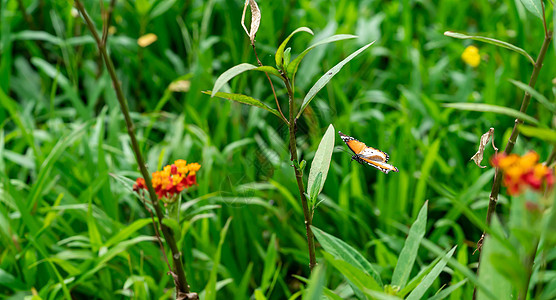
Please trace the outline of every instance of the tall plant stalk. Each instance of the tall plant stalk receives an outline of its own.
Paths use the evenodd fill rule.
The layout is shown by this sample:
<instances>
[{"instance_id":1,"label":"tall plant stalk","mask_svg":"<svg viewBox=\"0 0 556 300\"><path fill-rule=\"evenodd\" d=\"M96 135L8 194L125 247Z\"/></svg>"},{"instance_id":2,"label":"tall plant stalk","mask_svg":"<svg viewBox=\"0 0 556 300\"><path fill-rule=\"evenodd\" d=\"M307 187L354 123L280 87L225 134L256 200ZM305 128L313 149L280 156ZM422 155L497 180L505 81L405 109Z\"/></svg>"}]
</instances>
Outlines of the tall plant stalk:
<instances>
[{"instance_id":1,"label":"tall plant stalk","mask_svg":"<svg viewBox=\"0 0 556 300\"><path fill-rule=\"evenodd\" d=\"M130 116L128 105L115 71L114 65L106 49L106 36L100 37L97 32L94 24L80 0L75 0L75 5L83 17L87 26L94 38L103 61L110 75L122 113L124 117L132 148L142 176L145 180L146 186L156 214L163 235L172 253L173 269L171 271L176 288L177 299L198 299L197 293L190 293L190 288L187 281L181 258L181 253L178 248L175 238L171 229L163 224L164 215L159 203L158 198L152 184L151 178L140 150L135 133L135 126Z\"/></svg>"},{"instance_id":2,"label":"tall plant stalk","mask_svg":"<svg viewBox=\"0 0 556 300\"><path fill-rule=\"evenodd\" d=\"M309 264L311 272L316 265L314 238L311 228L312 222L312 213L310 212L303 182L303 174L300 168L297 155L296 138L296 127L297 119L294 112L294 93L289 80L286 76L284 80L287 89L289 102L289 124L287 124L289 128L289 135L291 159L294 163L293 165L295 172L296 180L301 199L305 222L305 227L306 231L310 263Z\"/></svg>"},{"instance_id":3,"label":"tall plant stalk","mask_svg":"<svg viewBox=\"0 0 556 300\"><path fill-rule=\"evenodd\" d=\"M543 42L532 72L529 82L529 87L534 88L541 70L545 56L552 39L552 32L547 30L545 24L545 34ZM487 211L486 220L487 225L490 225L492 218L495 213L497 202L502 180L502 171L499 167L495 172L494 179L489 199L489 203ZM524 121L518 118L515 121L513 129L507 144L504 150L504 154L507 155L511 154L519 134L519 127ZM525 92L519 112L526 113L528 107L531 99L531 94ZM479 264L482 257L482 253L480 250L486 236L486 232L483 233L478 243L477 248L480 252L479 257ZM476 299L477 289L476 286L473 295L473 299ZM525 267L532 268L532 264L529 264ZM525 287L525 295L527 292L527 287ZM520 293L520 299L524 299ZM480 269L477 268L477 275Z\"/></svg>"}]
</instances>

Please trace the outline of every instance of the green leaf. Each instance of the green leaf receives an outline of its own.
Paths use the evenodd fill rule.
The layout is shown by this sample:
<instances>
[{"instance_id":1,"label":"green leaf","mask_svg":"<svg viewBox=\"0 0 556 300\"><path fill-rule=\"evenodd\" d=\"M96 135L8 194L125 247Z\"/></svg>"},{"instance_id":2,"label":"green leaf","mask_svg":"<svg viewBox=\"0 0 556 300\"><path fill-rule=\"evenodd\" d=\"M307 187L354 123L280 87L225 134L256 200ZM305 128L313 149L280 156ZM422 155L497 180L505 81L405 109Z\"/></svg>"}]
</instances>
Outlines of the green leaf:
<instances>
[{"instance_id":1,"label":"green leaf","mask_svg":"<svg viewBox=\"0 0 556 300\"><path fill-rule=\"evenodd\" d=\"M544 106L552 112L555 113L556 111L556 106L552 103L543 95L528 85L524 83L510 79L509 81L524 91L530 94L531 96L537 100Z\"/></svg>"},{"instance_id":2,"label":"green leaf","mask_svg":"<svg viewBox=\"0 0 556 300\"><path fill-rule=\"evenodd\" d=\"M307 300L321 300L325 286L326 279L325 276L325 271L323 266L317 265L312 271L306 291L302 299Z\"/></svg>"},{"instance_id":3,"label":"green leaf","mask_svg":"<svg viewBox=\"0 0 556 300\"><path fill-rule=\"evenodd\" d=\"M398 259L398 261L394 270L391 284L398 286L402 289L406 284L418 253L419 246L425 234L426 230L428 200L423 206L420 211L415 222L411 226L409 233Z\"/></svg>"},{"instance_id":4,"label":"green leaf","mask_svg":"<svg viewBox=\"0 0 556 300\"><path fill-rule=\"evenodd\" d=\"M298 118L304 110L309 104L316 95L342 68L345 65L354 58L373 44L376 41L374 41L362 47L350 55L332 68L323 75L311 88L305 97L296 118Z\"/></svg>"},{"instance_id":5,"label":"green leaf","mask_svg":"<svg viewBox=\"0 0 556 300\"><path fill-rule=\"evenodd\" d=\"M311 29L310 29L306 27L300 27L292 32L282 43L277 50L275 57L276 66L281 69L283 65L284 51L286 46L288 42L293 36L294 35L299 32L306 32L312 34L310 35L314 35L314 34Z\"/></svg>"},{"instance_id":6,"label":"green leaf","mask_svg":"<svg viewBox=\"0 0 556 300\"><path fill-rule=\"evenodd\" d=\"M219 90L229 81L238 75L246 71L252 70L270 73L281 78L280 72L274 68L270 66L263 66L259 67L246 63L242 63L231 68L226 71L219 76L214 85L213 90L210 97L214 97Z\"/></svg>"},{"instance_id":7,"label":"green leaf","mask_svg":"<svg viewBox=\"0 0 556 300\"><path fill-rule=\"evenodd\" d=\"M457 246L454 246L442 259L431 271L423 280L408 296L405 300L417 300L422 298L426 292L434 282L446 265L448 261L453 255ZM510 299L508 298L502 298L505 299Z\"/></svg>"},{"instance_id":8,"label":"green leaf","mask_svg":"<svg viewBox=\"0 0 556 300\"><path fill-rule=\"evenodd\" d=\"M493 105L488 104L474 103L446 103L442 105L448 108L452 108L460 110L474 111L483 112L489 112L506 115L512 117L520 119L524 121L527 121L534 124L538 124L538 121L532 117L526 114L511 108Z\"/></svg>"},{"instance_id":9,"label":"green leaf","mask_svg":"<svg viewBox=\"0 0 556 300\"><path fill-rule=\"evenodd\" d=\"M325 251L337 258L345 261L362 270L363 272L372 276L378 285L382 288L383 284L379 274L367 260L357 251L352 247L343 241L313 226L311 226L312 231Z\"/></svg>"},{"instance_id":10,"label":"green leaf","mask_svg":"<svg viewBox=\"0 0 556 300\"><path fill-rule=\"evenodd\" d=\"M150 19L153 19L161 15L167 11L175 4L176 0L164 0L162 1L157 1L158 3L152 9L150 13Z\"/></svg>"},{"instance_id":11,"label":"green leaf","mask_svg":"<svg viewBox=\"0 0 556 300\"><path fill-rule=\"evenodd\" d=\"M133 234L148 224L152 222L150 218L146 218L144 219L139 219L128 225L121 230L118 231L118 232L105 242L103 246L108 248L115 244L116 244L127 239Z\"/></svg>"},{"instance_id":12,"label":"green leaf","mask_svg":"<svg viewBox=\"0 0 556 300\"><path fill-rule=\"evenodd\" d=\"M509 253L501 243L491 235L487 235L483 244L478 274L479 274L479 281L486 285L496 298L497 299L511 299L512 285L505 276L496 270L493 260L493 255L496 252L504 251L503 255ZM491 225L492 230L499 233L500 235L504 236L502 226L496 216L493 217ZM490 298L481 290L479 290L477 300L488 299Z\"/></svg>"},{"instance_id":13,"label":"green leaf","mask_svg":"<svg viewBox=\"0 0 556 300\"><path fill-rule=\"evenodd\" d=\"M0 268L0 286L3 286L8 288L14 291L19 290L25 290L27 289L24 283L22 282L11 274Z\"/></svg>"},{"instance_id":14,"label":"green leaf","mask_svg":"<svg viewBox=\"0 0 556 300\"><path fill-rule=\"evenodd\" d=\"M209 300L216 300L216 290L217 276L220 265L220 261L221 257L222 249L227 233L229 226L231 222L232 218L230 216L227 221L223 227L220 232L220 240L216 252L213 257L213 263L212 261L213 266L211 271L207 285L205 288L206 294L204 299Z\"/></svg>"},{"instance_id":15,"label":"green leaf","mask_svg":"<svg viewBox=\"0 0 556 300\"><path fill-rule=\"evenodd\" d=\"M538 138L538 139L552 143L556 143L556 131L546 128L541 128L523 125L518 126L519 132L526 136L531 137Z\"/></svg>"},{"instance_id":16,"label":"green leaf","mask_svg":"<svg viewBox=\"0 0 556 300\"><path fill-rule=\"evenodd\" d=\"M15 40L30 40L43 41L51 43L58 46L62 46L65 42L63 40L44 31L37 31L26 30L16 33L11 37Z\"/></svg>"},{"instance_id":17,"label":"green leaf","mask_svg":"<svg viewBox=\"0 0 556 300\"><path fill-rule=\"evenodd\" d=\"M312 199L317 197L323 189L327 176L329 169L335 141L335 131L334 126L330 124L321 141L318 147L312 162L308 178L307 192ZM321 180L317 185L317 187L314 187L316 179L318 174L322 174Z\"/></svg>"},{"instance_id":18,"label":"green leaf","mask_svg":"<svg viewBox=\"0 0 556 300\"><path fill-rule=\"evenodd\" d=\"M162 224L171 229L173 234L176 236L176 240L179 240L179 234L181 233L181 229L178 222L175 219L166 217L162 219Z\"/></svg>"},{"instance_id":19,"label":"green leaf","mask_svg":"<svg viewBox=\"0 0 556 300\"><path fill-rule=\"evenodd\" d=\"M276 265L277 263L276 234L272 234L271 238L269 242L264 261L264 266L262 276L261 283L259 287L262 292L266 292L270 285L271 285L271 281L274 273L277 267Z\"/></svg>"},{"instance_id":20,"label":"green leaf","mask_svg":"<svg viewBox=\"0 0 556 300\"><path fill-rule=\"evenodd\" d=\"M210 94L214 94L212 95L220 98L238 102L244 104L255 106L266 110L272 113L280 118L282 118L278 111L275 109L270 107L261 101L248 96L242 94L238 94L219 92L215 94L210 91L204 91L201 93Z\"/></svg>"},{"instance_id":21,"label":"green leaf","mask_svg":"<svg viewBox=\"0 0 556 300\"><path fill-rule=\"evenodd\" d=\"M256 68L256 66L246 63L242 63L231 68L226 71L219 76L214 85L213 90L210 97L214 97L219 90L229 81L236 76L246 71L251 70Z\"/></svg>"},{"instance_id":22,"label":"green leaf","mask_svg":"<svg viewBox=\"0 0 556 300\"><path fill-rule=\"evenodd\" d=\"M524 50L510 43L491 38L479 36L466 35L466 34L449 31L446 31L443 35L447 36L460 39L471 39L491 44L504 48L514 51L524 56L534 65L535 63L534 59Z\"/></svg>"},{"instance_id":23,"label":"green leaf","mask_svg":"<svg viewBox=\"0 0 556 300\"><path fill-rule=\"evenodd\" d=\"M324 258L331 264L351 282L358 288L362 290L370 289L376 291L382 291L382 288L373 277L368 275L365 271L341 259L336 259L333 255L326 252L322 252Z\"/></svg>"},{"instance_id":24,"label":"green leaf","mask_svg":"<svg viewBox=\"0 0 556 300\"><path fill-rule=\"evenodd\" d=\"M311 209L314 205L315 201L317 198L319 194L319 190L318 190L321 185L323 174L322 172L319 172L314 180L314 184L313 185L308 193L310 201L309 207L310 205Z\"/></svg>"},{"instance_id":25,"label":"green leaf","mask_svg":"<svg viewBox=\"0 0 556 300\"><path fill-rule=\"evenodd\" d=\"M305 50L300 54L293 60L291 61L287 67L287 74L293 79L298 69L300 63L305 56L312 50L316 47L321 45L347 39L358 38L354 35L342 34L338 34L340 35L335 35L327 38L312 45Z\"/></svg>"},{"instance_id":26,"label":"green leaf","mask_svg":"<svg viewBox=\"0 0 556 300\"><path fill-rule=\"evenodd\" d=\"M541 0L521 0L521 2L525 7L528 10L533 14L538 17L538 18L543 19L543 12L541 4Z\"/></svg>"},{"instance_id":27,"label":"green leaf","mask_svg":"<svg viewBox=\"0 0 556 300\"><path fill-rule=\"evenodd\" d=\"M440 300L445 298L451 294L453 292L463 285L468 281L468 279L464 279L457 283L452 285L449 287L439 292L432 297L429 298L429 300Z\"/></svg>"}]
</instances>

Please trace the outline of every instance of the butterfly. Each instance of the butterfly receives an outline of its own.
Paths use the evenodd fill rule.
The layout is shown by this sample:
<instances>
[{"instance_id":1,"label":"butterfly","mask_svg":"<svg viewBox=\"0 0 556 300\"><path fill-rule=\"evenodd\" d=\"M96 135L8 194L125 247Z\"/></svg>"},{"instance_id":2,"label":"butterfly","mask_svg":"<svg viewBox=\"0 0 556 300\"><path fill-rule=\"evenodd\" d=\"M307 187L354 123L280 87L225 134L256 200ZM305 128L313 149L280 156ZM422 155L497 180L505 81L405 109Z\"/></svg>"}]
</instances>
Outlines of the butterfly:
<instances>
[{"instance_id":1,"label":"butterfly","mask_svg":"<svg viewBox=\"0 0 556 300\"><path fill-rule=\"evenodd\" d=\"M361 164L367 164L373 166L381 171L386 174L391 171L398 172L398 169L392 165L386 163L388 162L389 156L388 154L384 152L374 148L366 146L366 144L361 142L353 137L346 135L339 131L338 132L342 139L350 149L356 154L352 156L352 160L355 160Z\"/></svg>"}]
</instances>

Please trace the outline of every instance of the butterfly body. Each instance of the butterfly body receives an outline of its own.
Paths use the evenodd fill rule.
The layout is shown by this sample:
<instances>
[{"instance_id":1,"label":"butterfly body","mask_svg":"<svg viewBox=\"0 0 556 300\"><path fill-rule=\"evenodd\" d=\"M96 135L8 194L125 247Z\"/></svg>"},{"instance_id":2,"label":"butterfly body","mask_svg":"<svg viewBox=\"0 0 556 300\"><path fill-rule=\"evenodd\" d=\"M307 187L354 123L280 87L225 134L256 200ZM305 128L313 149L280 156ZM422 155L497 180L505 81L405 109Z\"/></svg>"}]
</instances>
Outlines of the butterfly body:
<instances>
[{"instance_id":1,"label":"butterfly body","mask_svg":"<svg viewBox=\"0 0 556 300\"><path fill-rule=\"evenodd\" d=\"M345 144L356 154L352 156L352 160L355 160L361 164L367 164L378 169L386 174L391 171L398 172L398 169L392 165L387 163L389 156L388 154L380 150L370 147L356 139L350 136L346 135L339 131L338 132Z\"/></svg>"}]
</instances>

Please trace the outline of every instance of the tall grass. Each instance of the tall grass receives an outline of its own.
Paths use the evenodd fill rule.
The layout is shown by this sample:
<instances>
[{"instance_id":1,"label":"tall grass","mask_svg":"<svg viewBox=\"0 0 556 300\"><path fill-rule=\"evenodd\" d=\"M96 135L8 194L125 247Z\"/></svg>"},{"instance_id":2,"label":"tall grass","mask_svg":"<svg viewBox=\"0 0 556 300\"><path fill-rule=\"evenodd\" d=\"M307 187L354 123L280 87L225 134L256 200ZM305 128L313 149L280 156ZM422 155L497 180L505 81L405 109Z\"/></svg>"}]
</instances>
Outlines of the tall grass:
<instances>
[{"instance_id":1,"label":"tall grass","mask_svg":"<svg viewBox=\"0 0 556 300\"><path fill-rule=\"evenodd\" d=\"M515 120L504 115L447 109L441 105L448 102L484 103L517 108L524 93L508 80L528 81L533 66L519 55L491 45L450 39L442 34L448 30L491 36L519 45L536 58L544 34L540 22L516 1L335 1L261 1L262 23L257 36L257 51L262 64L273 65L276 48L289 33L302 25L312 28L316 36L297 35L289 44L295 56L312 43L334 34L357 34L359 39L321 46L307 55L296 77L296 97L301 98L324 72L365 44L378 40L356 63L347 64L309 106L297 126L299 158L311 161L328 124L388 153L400 172L385 175L350 161L351 155L335 150L313 226L349 244L371 262L385 283L390 281L409 228L428 199L428 218L425 236L411 272L411 279L432 265L435 259L457 244L457 251L447 264L449 272L435 279L424 297L432 296L443 284L455 284L470 276L464 265L475 271L479 254L472 254L483 230L474 221L485 219L494 170L477 168L469 159L475 152L480 135L494 126L496 146L504 148ZM173 284L154 238L149 216L131 190L134 179L140 177L109 75L81 18L74 16L70 2L33 0L14 1L0 1L0 296L18 298L35 293L43 299L99 297L104 298L171 298ZM220 73L241 62L256 63L249 41L239 24L243 3L231 1L155 1L116 1L108 46L126 97L149 172L179 158L202 163L196 190L188 193L182 208L183 224L178 239L189 284L202 297L243 299L256 295L282 300L300 292L304 285L299 276L309 278L307 247L302 212L288 148L288 131L279 119L265 111L211 98L200 91L210 90ZM274 100L265 75L253 73L230 81L228 91L240 91L271 105ZM319 250L316 255L322 268L310 279L318 287L321 280L341 298L353 297L350 287ZM535 89L553 103L556 94L554 86L555 52L552 46L548 51ZM546 160L553 148L539 139L519 136L513 152L522 154L533 148ZM459 57L469 43L478 46L483 58L477 69L467 66ZM551 124L552 113L534 100L526 112L543 124ZM502 190L496 209L503 223L509 220L510 200ZM448 297L452 299L471 298L474 284L468 281ZM549 290L555 282L548 271L533 276L533 282ZM99 2L84 1L86 9L97 24L102 24ZM155 33L159 39L147 48L138 47L136 40L145 33ZM186 91L177 91L169 85L178 80L189 82ZM550 293L537 290L531 297L550 299ZM275 82L277 95L285 98L287 91ZM554 13L548 8L549 21Z\"/></svg>"}]
</instances>

